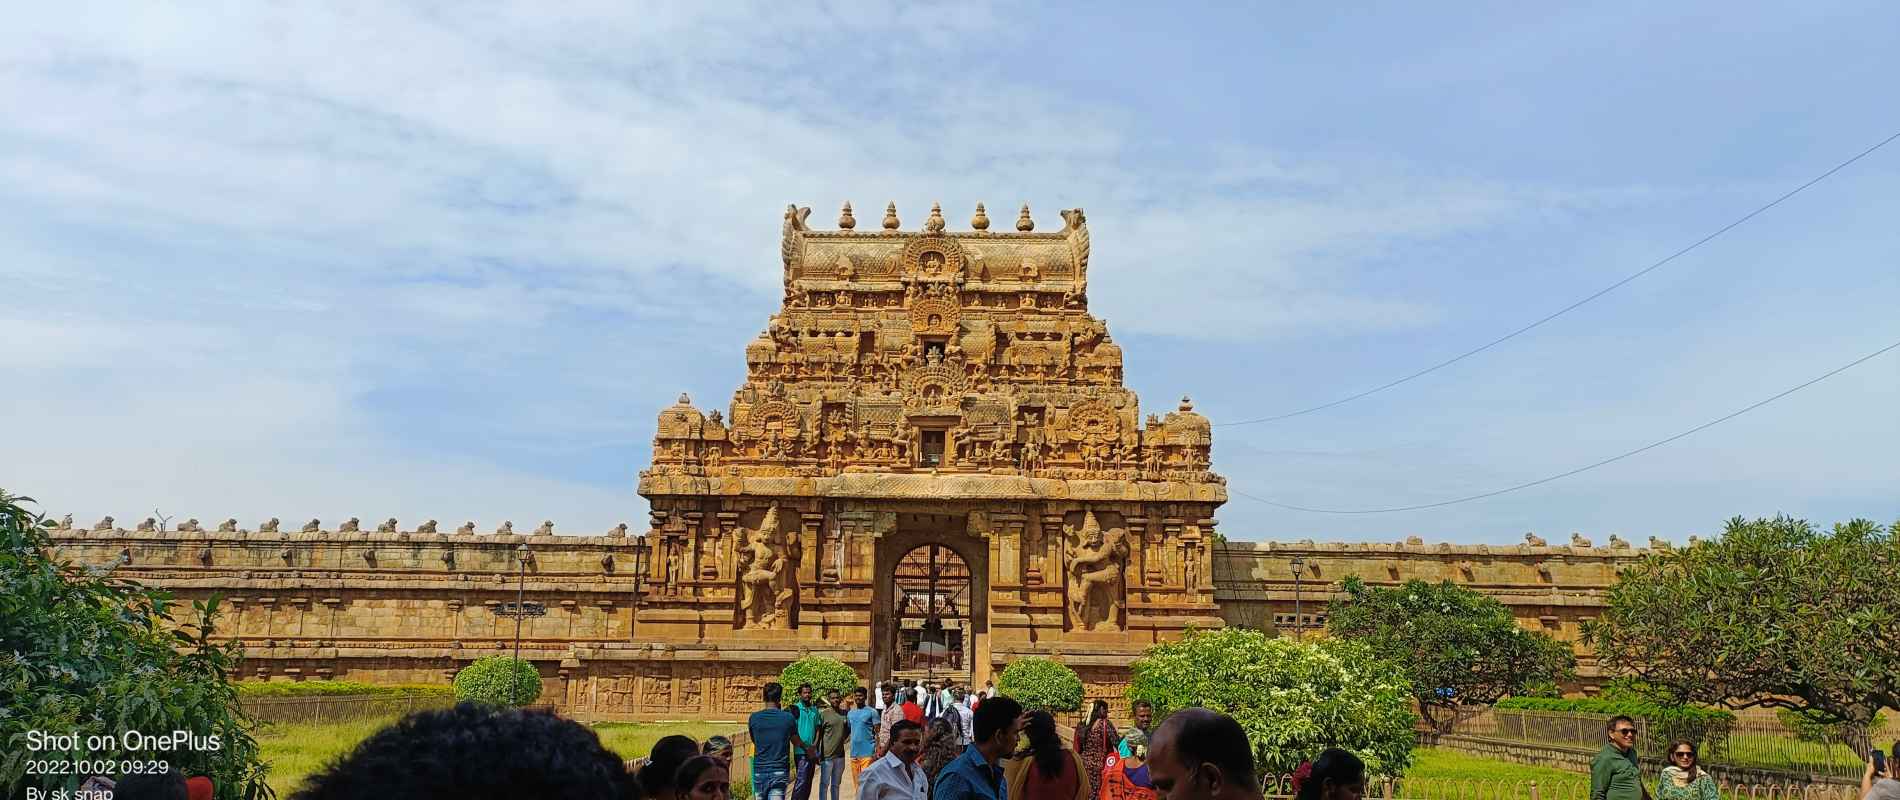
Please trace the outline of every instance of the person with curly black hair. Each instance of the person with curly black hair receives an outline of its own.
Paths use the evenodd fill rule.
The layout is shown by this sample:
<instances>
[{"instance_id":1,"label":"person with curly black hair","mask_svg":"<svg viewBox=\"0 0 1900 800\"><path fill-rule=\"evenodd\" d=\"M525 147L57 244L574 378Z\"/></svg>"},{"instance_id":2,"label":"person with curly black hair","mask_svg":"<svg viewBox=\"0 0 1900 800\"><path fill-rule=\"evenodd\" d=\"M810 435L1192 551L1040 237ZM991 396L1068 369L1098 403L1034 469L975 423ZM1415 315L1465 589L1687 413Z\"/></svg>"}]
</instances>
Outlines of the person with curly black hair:
<instances>
[{"instance_id":1,"label":"person with curly black hair","mask_svg":"<svg viewBox=\"0 0 1900 800\"><path fill-rule=\"evenodd\" d=\"M341 758L307 779L292 796L292 800L353 800L357 798L400 800L499 800L503 798L620 798L638 800L643 796L634 777L626 771L620 758L602 745L595 732L580 724L548 713L464 703L451 708L414 713L374 733Z\"/></svg>"}]
</instances>

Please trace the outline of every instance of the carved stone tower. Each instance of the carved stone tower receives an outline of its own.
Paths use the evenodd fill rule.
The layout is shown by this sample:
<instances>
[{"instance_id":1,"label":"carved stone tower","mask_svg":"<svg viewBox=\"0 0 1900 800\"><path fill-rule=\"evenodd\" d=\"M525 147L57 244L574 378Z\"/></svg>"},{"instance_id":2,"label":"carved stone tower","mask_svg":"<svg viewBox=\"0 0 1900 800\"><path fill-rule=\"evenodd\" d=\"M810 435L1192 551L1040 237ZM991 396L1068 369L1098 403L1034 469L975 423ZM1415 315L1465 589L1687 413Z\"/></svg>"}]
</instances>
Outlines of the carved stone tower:
<instances>
[{"instance_id":1,"label":"carved stone tower","mask_svg":"<svg viewBox=\"0 0 1900 800\"><path fill-rule=\"evenodd\" d=\"M660 413L651 468L641 473L638 492L650 500L656 586L638 612L639 638L759 662L761 675L805 651L834 650L879 677L920 668L979 684L1011 657L1056 654L1083 674L1092 695L1113 693L1135 654L1189 626L1219 627L1210 566L1214 511L1226 498L1224 480L1210 471L1211 425L1185 400L1166 416L1141 415L1136 396L1122 385L1122 352L1087 306L1089 232L1082 209L1064 211L1061 230L1038 233L1026 206L1012 232L994 232L980 205L969 232L948 232L936 207L921 231L901 231L894 206L886 210L881 231L857 232L847 204L836 232L809 229L806 208L788 207L783 229L784 304L745 350L749 375L724 414L700 412L686 397Z\"/></svg>"}]
</instances>

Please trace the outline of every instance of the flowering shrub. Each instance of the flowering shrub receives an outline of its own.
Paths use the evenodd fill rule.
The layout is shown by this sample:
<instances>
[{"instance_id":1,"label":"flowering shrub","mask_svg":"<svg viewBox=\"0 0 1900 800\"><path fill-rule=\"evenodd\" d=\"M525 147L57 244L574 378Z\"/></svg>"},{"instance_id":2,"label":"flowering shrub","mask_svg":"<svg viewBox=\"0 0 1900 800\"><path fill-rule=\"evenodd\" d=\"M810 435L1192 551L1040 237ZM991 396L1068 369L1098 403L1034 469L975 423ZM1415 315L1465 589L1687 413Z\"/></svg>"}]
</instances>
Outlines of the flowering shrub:
<instances>
[{"instance_id":1,"label":"flowering shrub","mask_svg":"<svg viewBox=\"0 0 1900 800\"><path fill-rule=\"evenodd\" d=\"M1074 670L1059 662L1045 658L1030 657L1016 660L1007 666L997 680L998 693L1016 700L1027 710L1074 711L1079 709L1083 698L1083 685Z\"/></svg>"},{"instance_id":2,"label":"flowering shrub","mask_svg":"<svg viewBox=\"0 0 1900 800\"><path fill-rule=\"evenodd\" d=\"M1240 723L1253 745L1259 770L1267 774L1287 774L1328 747L1339 747L1360 756L1373 776L1397 776L1411 765L1416 723L1407 678L1397 666L1374 658L1364 644L1335 640L1307 644L1238 627L1189 632L1181 641L1156 645L1132 665L1129 699L1150 701L1161 715L1197 705L1231 715Z\"/></svg>"}]
</instances>

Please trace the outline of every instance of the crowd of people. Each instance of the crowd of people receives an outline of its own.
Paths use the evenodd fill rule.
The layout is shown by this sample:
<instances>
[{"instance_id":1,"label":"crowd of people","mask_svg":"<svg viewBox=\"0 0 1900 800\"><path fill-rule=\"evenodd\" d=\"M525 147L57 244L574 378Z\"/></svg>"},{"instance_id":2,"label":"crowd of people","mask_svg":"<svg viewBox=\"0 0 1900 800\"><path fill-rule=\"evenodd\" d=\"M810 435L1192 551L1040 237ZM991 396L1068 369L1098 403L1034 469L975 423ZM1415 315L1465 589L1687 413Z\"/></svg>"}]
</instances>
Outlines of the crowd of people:
<instances>
[{"instance_id":1,"label":"crowd of people","mask_svg":"<svg viewBox=\"0 0 1900 800\"><path fill-rule=\"evenodd\" d=\"M1088 735L1110 725L1105 707L1092 708L1072 745L1064 742L1054 717L992 692L948 692L932 717L914 685L859 688L848 701L838 692L816 700L810 687L798 686L792 706L784 706L784 689L775 683L763 687L762 707L748 719L751 783L756 800L801 800L816 788L821 800L838 797L845 768L855 774L857 800L1211 800L1259 800L1263 797L1247 735L1231 717L1203 709L1184 709L1155 724L1151 708L1137 707L1135 723L1100 741L1101 762L1090 761ZM735 746L723 736L701 742L679 735L664 737L630 768L582 724L543 712L465 704L449 709L417 712L376 733L305 781L291 799L404 798L479 800L494 798L626 798L630 800L731 800ZM1316 762L1299 800L1361 800L1365 767L1348 753L1330 750Z\"/></svg>"},{"instance_id":2,"label":"crowd of people","mask_svg":"<svg viewBox=\"0 0 1900 800\"><path fill-rule=\"evenodd\" d=\"M820 800L839 800L846 769L856 778L856 800L1261 800L1265 792L1243 727L1229 716L1199 707L1179 710L1156 722L1153 707L1136 702L1129 727L1114 726L1105 703L1095 703L1066 743L1054 717L991 691L963 692L955 688L882 685L816 697L811 686L799 686L789 707L779 683L764 686L761 706L746 722L753 753L748 773L756 800L807 800L815 785ZM590 728L550 713L464 704L453 708L415 713L374 734L305 782L291 800L340 800L346 798L418 798L456 800L499 798L626 798L630 800L731 800L735 743L719 735L702 742L678 735L664 737L631 766L607 749ZM1699 766L1695 742L1676 741L1652 793L1640 775L1635 720L1619 715L1607 725L1607 742L1591 766L1590 800L1720 800L1714 778ZM1328 748L1290 776L1296 800L1363 800L1367 789L1366 765L1349 751ZM1900 743L1894 744L1894 761L1871 760L1860 788L1864 800L1900 800L1892 766L1900 762ZM122 782L119 797L199 797L210 785L187 787L181 776L157 793Z\"/></svg>"}]
</instances>

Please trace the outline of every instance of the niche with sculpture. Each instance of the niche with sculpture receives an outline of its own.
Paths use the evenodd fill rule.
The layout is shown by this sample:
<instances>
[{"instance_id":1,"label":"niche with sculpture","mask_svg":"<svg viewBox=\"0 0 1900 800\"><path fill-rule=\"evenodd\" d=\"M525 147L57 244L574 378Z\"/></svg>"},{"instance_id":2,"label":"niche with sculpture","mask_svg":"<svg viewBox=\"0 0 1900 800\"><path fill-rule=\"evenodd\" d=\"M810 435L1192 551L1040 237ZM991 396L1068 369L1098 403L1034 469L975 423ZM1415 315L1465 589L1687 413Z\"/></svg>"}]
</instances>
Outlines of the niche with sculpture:
<instances>
[{"instance_id":1,"label":"niche with sculpture","mask_svg":"<svg viewBox=\"0 0 1900 800\"><path fill-rule=\"evenodd\" d=\"M1064 521L1067 590L1071 624L1076 631L1122 631L1125 600L1125 570L1130 554L1127 529L1116 514L1111 519L1111 525L1105 528L1094 510L1083 510L1079 524Z\"/></svg>"},{"instance_id":2,"label":"niche with sculpture","mask_svg":"<svg viewBox=\"0 0 1900 800\"><path fill-rule=\"evenodd\" d=\"M736 567L737 590L736 627L749 630L791 629L793 601L797 593L795 555L797 549L787 538L780 523L778 506L773 504L755 525L742 527L739 533Z\"/></svg>"}]
</instances>

